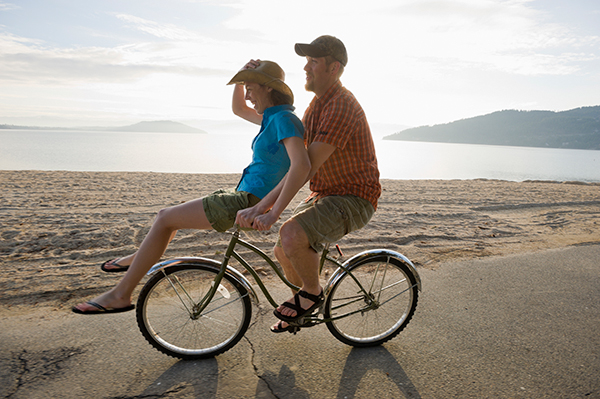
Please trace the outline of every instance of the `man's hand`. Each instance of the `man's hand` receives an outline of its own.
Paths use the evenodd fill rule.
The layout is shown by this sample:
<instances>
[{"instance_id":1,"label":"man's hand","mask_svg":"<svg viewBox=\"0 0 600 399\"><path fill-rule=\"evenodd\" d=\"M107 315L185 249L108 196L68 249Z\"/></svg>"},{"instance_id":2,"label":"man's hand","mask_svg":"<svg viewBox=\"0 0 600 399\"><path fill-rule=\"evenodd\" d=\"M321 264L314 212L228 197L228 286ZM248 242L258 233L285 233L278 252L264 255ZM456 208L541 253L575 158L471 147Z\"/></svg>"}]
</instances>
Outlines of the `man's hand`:
<instances>
[{"instance_id":1,"label":"man's hand","mask_svg":"<svg viewBox=\"0 0 600 399\"><path fill-rule=\"evenodd\" d=\"M261 215L257 216L254 220L252 227L257 230L261 231L265 231L269 230L272 226L279 218L271 212Z\"/></svg>"},{"instance_id":2,"label":"man's hand","mask_svg":"<svg viewBox=\"0 0 600 399\"><path fill-rule=\"evenodd\" d=\"M265 231L270 229L274 223L278 220L278 216L270 212L263 214L255 206L248 208L244 209L237 212L236 217L235 223L242 228L250 228L261 231Z\"/></svg>"},{"instance_id":3,"label":"man's hand","mask_svg":"<svg viewBox=\"0 0 600 399\"><path fill-rule=\"evenodd\" d=\"M256 207L250 207L237 212L236 217L235 224L243 228L253 228L252 224L253 224L255 218L261 214L256 210Z\"/></svg>"}]
</instances>

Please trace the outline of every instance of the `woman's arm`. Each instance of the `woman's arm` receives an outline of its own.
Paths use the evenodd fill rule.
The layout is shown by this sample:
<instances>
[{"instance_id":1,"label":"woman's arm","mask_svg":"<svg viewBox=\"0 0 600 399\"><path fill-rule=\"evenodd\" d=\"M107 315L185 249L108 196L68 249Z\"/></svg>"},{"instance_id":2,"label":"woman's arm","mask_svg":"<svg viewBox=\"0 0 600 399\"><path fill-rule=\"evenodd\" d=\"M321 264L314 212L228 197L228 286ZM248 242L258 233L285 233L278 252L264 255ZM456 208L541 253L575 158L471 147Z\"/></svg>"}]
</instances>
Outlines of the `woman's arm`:
<instances>
[{"instance_id":1,"label":"woman's arm","mask_svg":"<svg viewBox=\"0 0 600 399\"><path fill-rule=\"evenodd\" d=\"M290 168L287 174L276 187L255 206L238 212L236 219L236 223L243 227L252 227L258 230L268 230L279 218L281 214L307 180L307 177L311 169L310 161L302 139L298 137L290 137L283 140L285 146L290 160Z\"/></svg>"},{"instance_id":2,"label":"woman's arm","mask_svg":"<svg viewBox=\"0 0 600 399\"><path fill-rule=\"evenodd\" d=\"M234 85L234 90L232 100L232 110L234 114L252 123L259 125L262 123L262 115L258 114L253 108L247 106L245 98L244 85L240 84ZM251 60L240 70L253 69L260 65L260 60Z\"/></svg>"},{"instance_id":3,"label":"woman's arm","mask_svg":"<svg viewBox=\"0 0 600 399\"><path fill-rule=\"evenodd\" d=\"M252 123L259 125L262 123L262 115L258 114L253 108L248 107L245 99L244 86L245 85L239 84L234 85L234 90L232 98L232 110L234 114Z\"/></svg>"}]
</instances>

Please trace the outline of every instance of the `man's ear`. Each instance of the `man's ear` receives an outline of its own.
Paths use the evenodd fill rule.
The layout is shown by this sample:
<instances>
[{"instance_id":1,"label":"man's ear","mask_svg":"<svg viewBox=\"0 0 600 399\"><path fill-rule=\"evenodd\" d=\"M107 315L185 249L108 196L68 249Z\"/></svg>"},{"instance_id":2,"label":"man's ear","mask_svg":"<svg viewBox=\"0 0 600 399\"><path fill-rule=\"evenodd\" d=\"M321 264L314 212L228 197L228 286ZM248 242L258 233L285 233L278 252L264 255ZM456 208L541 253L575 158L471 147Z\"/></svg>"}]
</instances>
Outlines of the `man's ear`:
<instances>
[{"instance_id":1,"label":"man's ear","mask_svg":"<svg viewBox=\"0 0 600 399\"><path fill-rule=\"evenodd\" d=\"M330 64L331 68L331 73L335 75L336 74L339 72L340 64L340 62L339 61L335 61Z\"/></svg>"}]
</instances>

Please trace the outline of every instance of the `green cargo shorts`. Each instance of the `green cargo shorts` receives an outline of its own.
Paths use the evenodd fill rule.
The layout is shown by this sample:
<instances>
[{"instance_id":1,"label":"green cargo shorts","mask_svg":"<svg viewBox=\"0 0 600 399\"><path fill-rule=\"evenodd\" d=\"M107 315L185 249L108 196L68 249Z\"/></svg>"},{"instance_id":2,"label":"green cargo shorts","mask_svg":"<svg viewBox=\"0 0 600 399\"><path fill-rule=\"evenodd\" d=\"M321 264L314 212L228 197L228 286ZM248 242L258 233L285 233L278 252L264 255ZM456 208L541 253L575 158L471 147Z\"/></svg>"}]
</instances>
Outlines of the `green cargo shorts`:
<instances>
[{"instance_id":1,"label":"green cargo shorts","mask_svg":"<svg viewBox=\"0 0 600 399\"><path fill-rule=\"evenodd\" d=\"M334 195L317 199L313 198L307 202L303 202L296 208L292 217L297 221L306 233L312 248L318 253L322 251L324 247L323 243L332 243L336 242L349 233L365 226L372 217L375 211L373 205L368 201L362 198L351 195L343 195L345 196Z\"/></svg>"},{"instance_id":2,"label":"green cargo shorts","mask_svg":"<svg viewBox=\"0 0 600 399\"><path fill-rule=\"evenodd\" d=\"M252 194L244 191L237 191L233 189L225 190L221 189L216 191L209 195L203 198L202 202L204 210L208 220L214 229L219 232L224 232L231 228L235 222L236 215L238 211L256 205L261 199Z\"/></svg>"}]
</instances>

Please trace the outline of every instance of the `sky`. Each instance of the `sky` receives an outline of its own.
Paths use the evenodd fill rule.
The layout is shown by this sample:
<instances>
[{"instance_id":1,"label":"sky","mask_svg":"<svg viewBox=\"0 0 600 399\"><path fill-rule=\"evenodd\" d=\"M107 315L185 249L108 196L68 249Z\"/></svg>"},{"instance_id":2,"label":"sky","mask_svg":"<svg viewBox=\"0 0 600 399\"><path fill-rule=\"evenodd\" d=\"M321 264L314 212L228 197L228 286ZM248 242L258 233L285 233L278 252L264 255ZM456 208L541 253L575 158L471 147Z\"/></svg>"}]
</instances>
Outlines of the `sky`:
<instances>
[{"instance_id":1,"label":"sky","mask_svg":"<svg viewBox=\"0 0 600 399\"><path fill-rule=\"evenodd\" d=\"M391 134L403 127L441 124L507 109L562 111L585 106L600 105L600 3L596 0L307 0L301 1L263 0L0 0L0 124L71 127L76 126L119 126L153 120L173 120L209 131L246 128L231 112L232 87L225 84L250 59L273 60L286 71L286 83L294 90L297 115L301 116L314 95L305 91L304 58L294 54L294 43L309 43L322 34L334 35L344 42L350 59L341 80L363 106L372 127L378 134Z\"/></svg>"}]
</instances>

